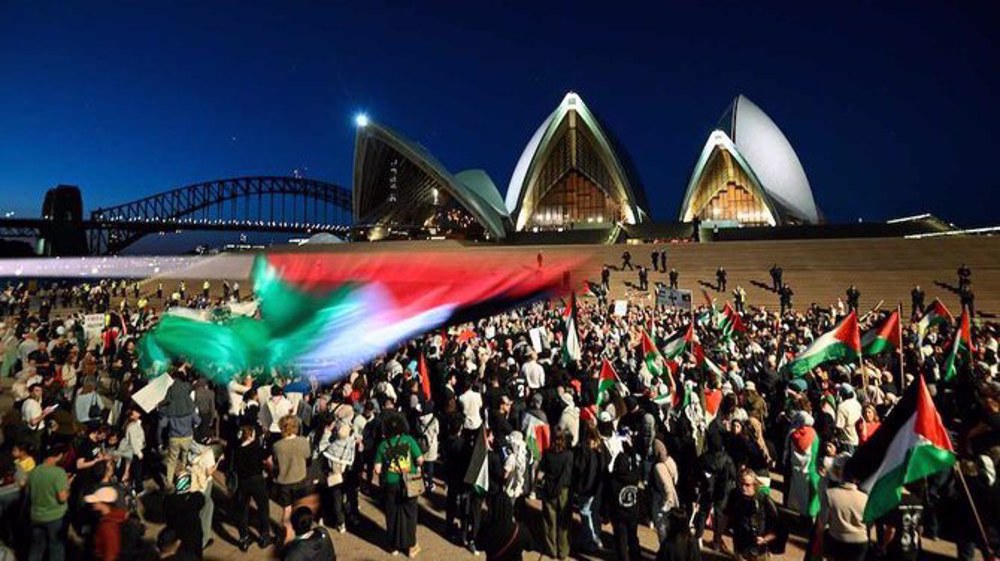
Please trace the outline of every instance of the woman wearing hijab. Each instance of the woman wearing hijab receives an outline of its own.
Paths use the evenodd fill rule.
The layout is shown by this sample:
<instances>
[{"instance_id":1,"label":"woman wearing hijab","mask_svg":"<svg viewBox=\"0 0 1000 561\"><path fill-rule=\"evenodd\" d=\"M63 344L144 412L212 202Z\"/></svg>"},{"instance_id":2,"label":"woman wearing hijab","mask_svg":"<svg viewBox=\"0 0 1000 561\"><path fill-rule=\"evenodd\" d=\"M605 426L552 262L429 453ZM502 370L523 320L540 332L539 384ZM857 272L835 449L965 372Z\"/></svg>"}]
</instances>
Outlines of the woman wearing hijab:
<instances>
[{"instance_id":1,"label":"woman wearing hijab","mask_svg":"<svg viewBox=\"0 0 1000 561\"><path fill-rule=\"evenodd\" d=\"M813 417L804 411L797 411L793 417L792 430L789 435L787 444L788 486L788 494L786 505L791 509L803 515L809 515L811 496L810 473L810 463L812 459L812 447L814 442L819 436L813 426Z\"/></svg>"}]
</instances>

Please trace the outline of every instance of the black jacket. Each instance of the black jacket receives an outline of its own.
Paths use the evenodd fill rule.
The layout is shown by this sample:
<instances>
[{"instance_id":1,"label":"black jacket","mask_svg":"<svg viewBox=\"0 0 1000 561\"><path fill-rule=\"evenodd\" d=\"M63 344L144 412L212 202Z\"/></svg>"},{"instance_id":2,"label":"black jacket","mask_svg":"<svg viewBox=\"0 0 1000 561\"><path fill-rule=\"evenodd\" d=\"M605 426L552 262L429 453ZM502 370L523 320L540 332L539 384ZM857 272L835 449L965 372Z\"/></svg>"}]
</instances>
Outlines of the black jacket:
<instances>
[{"instance_id":1,"label":"black jacket","mask_svg":"<svg viewBox=\"0 0 1000 561\"><path fill-rule=\"evenodd\" d=\"M317 526L306 538L296 538L285 547L282 556L282 561L336 561L336 555L332 541L327 531L323 528Z\"/></svg>"}]
</instances>

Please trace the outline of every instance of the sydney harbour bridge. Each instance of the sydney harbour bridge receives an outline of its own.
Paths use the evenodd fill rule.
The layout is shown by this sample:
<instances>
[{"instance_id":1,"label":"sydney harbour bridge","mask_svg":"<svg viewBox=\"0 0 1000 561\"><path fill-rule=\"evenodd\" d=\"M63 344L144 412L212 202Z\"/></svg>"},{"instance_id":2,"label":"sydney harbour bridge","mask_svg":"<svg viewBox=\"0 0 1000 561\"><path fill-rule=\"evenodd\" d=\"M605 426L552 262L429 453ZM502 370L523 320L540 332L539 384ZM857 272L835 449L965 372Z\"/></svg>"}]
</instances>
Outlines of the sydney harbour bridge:
<instances>
[{"instance_id":1,"label":"sydney harbour bridge","mask_svg":"<svg viewBox=\"0 0 1000 561\"><path fill-rule=\"evenodd\" d=\"M164 232L200 231L315 233L347 234L352 224L351 191L339 185L301 177L259 176L213 180L181 187L109 207L95 209L85 218L80 190L73 186L59 186L47 191L40 218L0 218L0 238L30 238L38 240L41 253L56 256L117 254L146 235Z\"/></svg>"}]
</instances>

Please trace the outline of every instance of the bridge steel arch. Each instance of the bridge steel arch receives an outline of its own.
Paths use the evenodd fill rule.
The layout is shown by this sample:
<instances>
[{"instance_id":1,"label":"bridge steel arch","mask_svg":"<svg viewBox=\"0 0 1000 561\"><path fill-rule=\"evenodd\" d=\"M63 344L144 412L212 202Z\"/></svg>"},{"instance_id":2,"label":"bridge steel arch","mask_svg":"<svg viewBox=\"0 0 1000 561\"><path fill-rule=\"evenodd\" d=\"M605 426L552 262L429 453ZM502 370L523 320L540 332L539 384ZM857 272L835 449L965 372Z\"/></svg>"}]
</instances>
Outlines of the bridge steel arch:
<instances>
[{"instance_id":1,"label":"bridge steel arch","mask_svg":"<svg viewBox=\"0 0 1000 561\"><path fill-rule=\"evenodd\" d=\"M284 231L346 231L352 223L352 195L350 190L332 183L302 177L256 176L214 180L185 186L111 207L99 208L91 212L90 249L92 254L119 252L158 227L163 229L198 230L200 224L233 224L233 229L243 226L251 230L266 230L269 226ZM143 228L144 223L152 228Z\"/></svg>"}]
</instances>

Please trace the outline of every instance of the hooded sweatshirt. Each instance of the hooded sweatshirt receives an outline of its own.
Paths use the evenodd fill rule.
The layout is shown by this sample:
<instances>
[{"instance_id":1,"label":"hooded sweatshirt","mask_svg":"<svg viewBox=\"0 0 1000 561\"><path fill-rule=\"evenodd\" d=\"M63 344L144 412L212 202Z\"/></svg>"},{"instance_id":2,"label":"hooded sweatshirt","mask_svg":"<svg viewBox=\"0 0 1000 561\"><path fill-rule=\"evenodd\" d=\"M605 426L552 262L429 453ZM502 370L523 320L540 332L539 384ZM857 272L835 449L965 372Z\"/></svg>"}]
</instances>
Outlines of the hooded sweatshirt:
<instances>
[{"instance_id":1,"label":"hooded sweatshirt","mask_svg":"<svg viewBox=\"0 0 1000 561\"><path fill-rule=\"evenodd\" d=\"M128 512L120 508L112 507L110 511L101 518L95 531L94 537L95 559L99 561L117 561L121 548L121 526L128 516Z\"/></svg>"}]
</instances>

